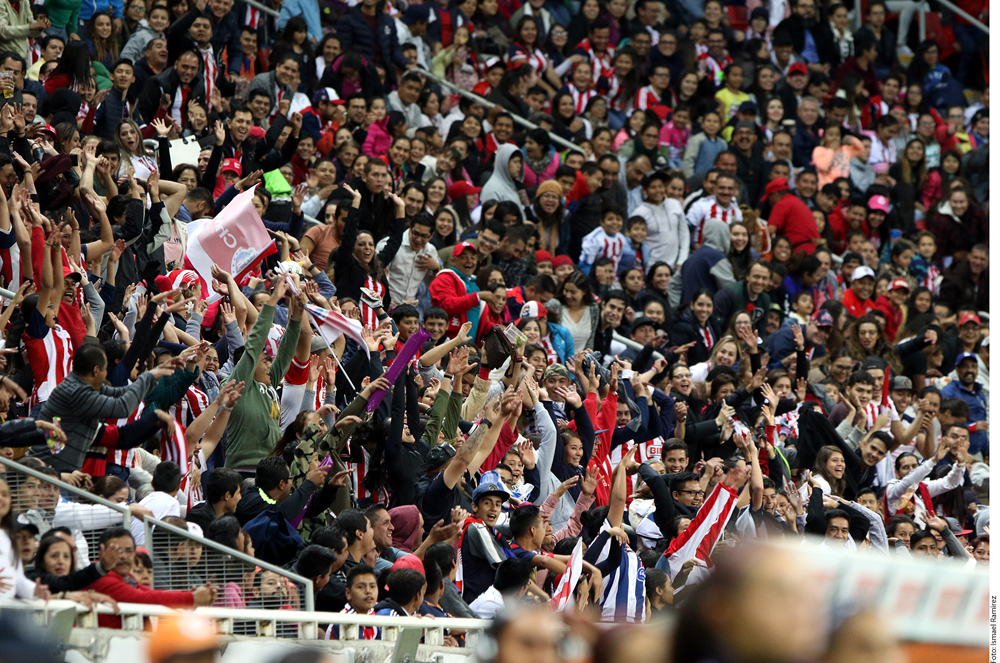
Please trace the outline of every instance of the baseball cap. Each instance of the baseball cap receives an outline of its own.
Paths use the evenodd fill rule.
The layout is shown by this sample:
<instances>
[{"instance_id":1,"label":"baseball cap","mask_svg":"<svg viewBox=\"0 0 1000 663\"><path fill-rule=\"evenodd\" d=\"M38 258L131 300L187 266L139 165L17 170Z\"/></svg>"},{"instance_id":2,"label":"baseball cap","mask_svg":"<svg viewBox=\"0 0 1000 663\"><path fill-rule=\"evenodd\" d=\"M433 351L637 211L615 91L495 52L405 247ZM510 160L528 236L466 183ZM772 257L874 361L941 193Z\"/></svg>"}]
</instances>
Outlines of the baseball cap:
<instances>
[{"instance_id":1,"label":"baseball cap","mask_svg":"<svg viewBox=\"0 0 1000 663\"><path fill-rule=\"evenodd\" d=\"M642 326L652 326L654 329L658 327L658 325L653 319L646 316L638 316L634 321L631 328L632 332Z\"/></svg>"},{"instance_id":2,"label":"baseball cap","mask_svg":"<svg viewBox=\"0 0 1000 663\"><path fill-rule=\"evenodd\" d=\"M476 246L470 242L466 241L458 244L453 248L452 255L453 258L457 257L462 254L466 250L471 250L478 254L478 250Z\"/></svg>"},{"instance_id":3,"label":"baseball cap","mask_svg":"<svg viewBox=\"0 0 1000 663\"><path fill-rule=\"evenodd\" d=\"M738 112L757 112L757 105L752 101L743 101L738 108Z\"/></svg>"},{"instance_id":4,"label":"baseball cap","mask_svg":"<svg viewBox=\"0 0 1000 663\"><path fill-rule=\"evenodd\" d=\"M974 532L972 529L965 529L956 518L950 517L946 517L944 518L947 523L950 530L954 536L965 536Z\"/></svg>"},{"instance_id":5,"label":"baseball cap","mask_svg":"<svg viewBox=\"0 0 1000 663\"><path fill-rule=\"evenodd\" d=\"M318 335L314 335L311 340L310 347L310 354L315 354L323 351L330 348L327 343L322 336Z\"/></svg>"},{"instance_id":6,"label":"baseball cap","mask_svg":"<svg viewBox=\"0 0 1000 663\"><path fill-rule=\"evenodd\" d=\"M409 26L421 21L426 22L429 20L430 14L430 10L427 6L419 4L412 4L409 5L401 18L402 22Z\"/></svg>"},{"instance_id":7,"label":"baseball cap","mask_svg":"<svg viewBox=\"0 0 1000 663\"><path fill-rule=\"evenodd\" d=\"M792 64L789 68L787 75L788 76L795 74L800 74L808 76L809 72L807 66L801 62L797 62Z\"/></svg>"},{"instance_id":8,"label":"baseball cap","mask_svg":"<svg viewBox=\"0 0 1000 663\"><path fill-rule=\"evenodd\" d=\"M544 380L554 376L563 377L569 379L570 375L567 369L564 365L556 363L547 367L543 373L542 379Z\"/></svg>"},{"instance_id":9,"label":"baseball cap","mask_svg":"<svg viewBox=\"0 0 1000 663\"><path fill-rule=\"evenodd\" d=\"M777 192L790 190L787 181L783 178L778 178L771 180L767 185L764 193L759 202L765 202L770 195Z\"/></svg>"},{"instance_id":10,"label":"baseball cap","mask_svg":"<svg viewBox=\"0 0 1000 663\"><path fill-rule=\"evenodd\" d=\"M436 469L448 462L455 456L456 452L455 448L449 443L445 442L436 446L429 451L425 459L428 469Z\"/></svg>"},{"instance_id":11,"label":"baseball cap","mask_svg":"<svg viewBox=\"0 0 1000 663\"><path fill-rule=\"evenodd\" d=\"M40 132L46 132L51 134L54 138L58 136L55 129L52 125L48 124L44 124L37 130Z\"/></svg>"},{"instance_id":12,"label":"baseball cap","mask_svg":"<svg viewBox=\"0 0 1000 663\"><path fill-rule=\"evenodd\" d=\"M520 318L541 318L547 316L547 310L542 302L534 301L528 301L523 304L520 314Z\"/></svg>"},{"instance_id":13,"label":"baseball cap","mask_svg":"<svg viewBox=\"0 0 1000 663\"><path fill-rule=\"evenodd\" d=\"M828 327L832 328L834 325L834 321L830 312L825 309L819 309L812 314L811 319L818 327Z\"/></svg>"},{"instance_id":14,"label":"baseball cap","mask_svg":"<svg viewBox=\"0 0 1000 663\"><path fill-rule=\"evenodd\" d=\"M756 132L757 129L754 123L746 120L741 120L736 125L735 130L747 129ZM751 111L755 112L755 107ZM744 110L741 106L740 111Z\"/></svg>"},{"instance_id":15,"label":"baseball cap","mask_svg":"<svg viewBox=\"0 0 1000 663\"><path fill-rule=\"evenodd\" d=\"M972 312L967 312L960 315L958 323L960 327L970 322L972 322L981 327L981 320L977 314Z\"/></svg>"},{"instance_id":16,"label":"baseball cap","mask_svg":"<svg viewBox=\"0 0 1000 663\"><path fill-rule=\"evenodd\" d=\"M876 210L888 213L889 211L889 203L887 197L880 195L876 195L869 198L868 203L869 210L875 211Z\"/></svg>"},{"instance_id":17,"label":"baseball cap","mask_svg":"<svg viewBox=\"0 0 1000 663\"><path fill-rule=\"evenodd\" d=\"M546 262L550 263L554 263L553 257L548 251L542 250L536 250L535 254L536 264L538 264Z\"/></svg>"},{"instance_id":18,"label":"baseball cap","mask_svg":"<svg viewBox=\"0 0 1000 663\"><path fill-rule=\"evenodd\" d=\"M894 376L890 383L890 390L897 391L913 391L913 384L911 378L904 376Z\"/></svg>"},{"instance_id":19,"label":"baseball cap","mask_svg":"<svg viewBox=\"0 0 1000 663\"><path fill-rule=\"evenodd\" d=\"M417 571L423 575L425 575L425 569L422 560L414 554L406 554L398 558L392 565L389 572L399 569L409 569Z\"/></svg>"},{"instance_id":20,"label":"baseball cap","mask_svg":"<svg viewBox=\"0 0 1000 663\"><path fill-rule=\"evenodd\" d=\"M475 187L465 181L459 181L453 183L448 189L448 194L451 199L454 200L464 195L477 194L482 190L480 187Z\"/></svg>"},{"instance_id":21,"label":"baseball cap","mask_svg":"<svg viewBox=\"0 0 1000 663\"><path fill-rule=\"evenodd\" d=\"M263 127L257 126L253 126L250 131L250 137L259 140L265 138L266 132Z\"/></svg>"},{"instance_id":22,"label":"baseball cap","mask_svg":"<svg viewBox=\"0 0 1000 663\"><path fill-rule=\"evenodd\" d=\"M892 280L890 284L889 290L895 290L900 289L905 290L908 292L910 291L910 287L906 279L901 278L897 278Z\"/></svg>"},{"instance_id":23,"label":"baseball cap","mask_svg":"<svg viewBox=\"0 0 1000 663\"><path fill-rule=\"evenodd\" d=\"M477 503L481 498L489 496L496 496L501 498L504 502L508 501L510 496L508 491L502 482L491 482L487 483L481 483L474 491L472 495L472 500L473 504Z\"/></svg>"},{"instance_id":24,"label":"baseball cap","mask_svg":"<svg viewBox=\"0 0 1000 663\"><path fill-rule=\"evenodd\" d=\"M757 7L753 9L750 15L750 20L758 18L768 18L768 9L764 7Z\"/></svg>"},{"instance_id":25,"label":"baseball cap","mask_svg":"<svg viewBox=\"0 0 1000 663\"><path fill-rule=\"evenodd\" d=\"M978 366L978 358L976 354L971 352L963 352L958 355L955 360L955 366L958 367L964 360L969 359L975 360Z\"/></svg>"},{"instance_id":26,"label":"baseball cap","mask_svg":"<svg viewBox=\"0 0 1000 663\"><path fill-rule=\"evenodd\" d=\"M242 166L240 162L235 159L225 159L222 163L222 172L230 171L235 172L238 176L242 176Z\"/></svg>"},{"instance_id":27,"label":"baseball cap","mask_svg":"<svg viewBox=\"0 0 1000 663\"><path fill-rule=\"evenodd\" d=\"M569 265L574 265L573 259L568 256L564 255L556 255L552 261L554 269L562 266Z\"/></svg>"},{"instance_id":28,"label":"baseball cap","mask_svg":"<svg viewBox=\"0 0 1000 663\"><path fill-rule=\"evenodd\" d=\"M876 278L874 271L866 265L861 265L855 269L851 277L852 281L867 277L874 279Z\"/></svg>"},{"instance_id":29,"label":"baseball cap","mask_svg":"<svg viewBox=\"0 0 1000 663\"><path fill-rule=\"evenodd\" d=\"M329 102L340 101L340 98L334 88L326 87L318 90L314 95L312 100L313 106L323 102Z\"/></svg>"}]
</instances>

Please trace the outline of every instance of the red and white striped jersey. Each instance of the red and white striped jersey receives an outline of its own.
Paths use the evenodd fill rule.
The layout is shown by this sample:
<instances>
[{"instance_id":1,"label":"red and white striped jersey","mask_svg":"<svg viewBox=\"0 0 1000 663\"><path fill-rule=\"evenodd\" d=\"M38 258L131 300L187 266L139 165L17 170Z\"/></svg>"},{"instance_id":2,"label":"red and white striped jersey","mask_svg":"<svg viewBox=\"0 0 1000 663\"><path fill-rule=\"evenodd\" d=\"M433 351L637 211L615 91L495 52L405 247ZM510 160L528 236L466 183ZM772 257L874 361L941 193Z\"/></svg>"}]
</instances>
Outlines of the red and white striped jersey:
<instances>
[{"instance_id":1,"label":"red and white striped jersey","mask_svg":"<svg viewBox=\"0 0 1000 663\"><path fill-rule=\"evenodd\" d=\"M547 356L547 364L552 365L560 361L558 354L555 349L551 338L551 334L549 334L539 340L539 345L545 349Z\"/></svg>"},{"instance_id":2,"label":"red and white striped jersey","mask_svg":"<svg viewBox=\"0 0 1000 663\"><path fill-rule=\"evenodd\" d=\"M581 242L581 249L580 262L581 266L590 266L597 260L601 258L611 258L614 262L614 273L617 274L618 266L624 251L626 240L625 236L620 232L610 237L602 228L598 227L586 235Z\"/></svg>"},{"instance_id":3,"label":"red and white striped jersey","mask_svg":"<svg viewBox=\"0 0 1000 663\"><path fill-rule=\"evenodd\" d=\"M687 213L687 220L695 244L701 244L703 240L703 230L706 220L715 219L729 225L743 221L743 215L735 200L731 201L728 207L724 207L717 202L714 196L708 196L693 203Z\"/></svg>"},{"instance_id":4,"label":"red and white striped jersey","mask_svg":"<svg viewBox=\"0 0 1000 663\"><path fill-rule=\"evenodd\" d=\"M53 329L47 326L41 313L33 309L31 313L32 318L22 338L22 352L32 372L34 384L29 401L29 409L46 401L54 388L67 378L72 368L74 349L70 334L57 323Z\"/></svg>"},{"instance_id":5,"label":"red and white striped jersey","mask_svg":"<svg viewBox=\"0 0 1000 663\"><path fill-rule=\"evenodd\" d=\"M21 255L12 227L5 232L0 229L0 277L6 289L15 291L20 287L22 278L21 271Z\"/></svg>"},{"instance_id":6,"label":"red and white striped jersey","mask_svg":"<svg viewBox=\"0 0 1000 663\"><path fill-rule=\"evenodd\" d=\"M878 402L873 400L866 404L864 409L866 418L866 428L871 428L874 424L879 415L886 407L889 415L889 424L881 430L891 434L891 423L900 420L899 414L890 398L888 406L883 406Z\"/></svg>"},{"instance_id":7,"label":"red and white striped jersey","mask_svg":"<svg viewBox=\"0 0 1000 663\"><path fill-rule=\"evenodd\" d=\"M182 478L179 488L187 497L186 508L188 513L195 506L205 500L203 486L207 471L207 462L203 452L200 448L197 453L192 456L189 462L189 471ZM192 474L196 467L200 472L200 479L197 485L193 487L190 486Z\"/></svg>"},{"instance_id":8,"label":"red and white striped jersey","mask_svg":"<svg viewBox=\"0 0 1000 663\"><path fill-rule=\"evenodd\" d=\"M576 114L581 115L585 112L587 106L591 99L597 96L598 94L596 90L592 88L581 92L575 85L569 85L568 90L572 97Z\"/></svg>"},{"instance_id":9,"label":"red and white striped jersey","mask_svg":"<svg viewBox=\"0 0 1000 663\"><path fill-rule=\"evenodd\" d=\"M351 461L345 463L355 487L355 493L357 501L368 498L377 504L387 505L389 501L389 494L385 488L380 488L374 495L368 492L364 484L367 469L370 464L370 455L364 448L360 448L363 460L359 462ZM348 445L349 452L353 442L349 440Z\"/></svg>"},{"instance_id":10,"label":"red and white striped jersey","mask_svg":"<svg viewBox=\"0 0 1000 663\"><path fill-rule=\"evenodd\" d=\"M607 79L608 86L607 90L603 91L603 96L607 99L610 110L625 111L631 108L630 100L625 98L623 94L624 88L619 77L616 73Z\"/></svg>"},{"instance_id":11,"label":"red and white striped jersey","mask_svg":"<svg viewBox=\"0 0 1000 663\"><path fill-rule=\"evenodd\" d=\"M722 86L723 75L724 69L734 62L728 54L724 55L723 60L718 60L711 56L707 51L698 56L699 63L699 67L705 71L716 87Z\"/></svg>"},{"instance_id":12,"label":"red and white striped jersey","mask_svg":"<svg viewBox=\"0 0 1000 663\"><path fill-rule=\"evenodd\" d=\"M192 422L206 410L211 402L209 396L192 384L182 398L170 408L169 413L179 425L186 427L190 426Z\"/></svg>"},{"instance_id":13,"label":"red and white striped jersey","mask_svg":"<svg viewBox=\"0 0 1000 663\"><path fill-rule=\"evenodd\" d=\"M932 296L938 295L939 281L942 272L934 265L932 264L928 266L926 273L923 278L919 281L918 285L927 288L931 291ZM2 250L0 250L0 258L3 255Z\"/></svg>"},{"instance_id":14,"label":"red and white striped jersey","mask_svg":"<svg viewBox=\"0 0 1000 663\"><path fill-rule=\"evenodd\" d=\"M377 328L379 322L375 311L362 300L361 305L362 322L363 326L373 330ZM364 287L368 288L376 292L384 300L387 291L381 281L373 279L370 275L366 275L365 283Z\"/></svg>"},{"instance_id":15,"label":"red and white striped jersey","mask_svg":"<svg viewBox=\"0 0 1000 663\"><path fill-rule=\"evenodd\" d=\"M588 39L585 39L575 47L574 51L587 55L593 70L592 75L595 84L601 76L609 78L614 75L614 65L615 49L609 45L604 53L597 53L593 48Z\"/></svg>"},{"instance_id":16,"label":"red and white striped jersey","mask_svg":"<svg viewBox=\"0 0 1000 663\"><path fill-rule=\"evenodd\" d=\"M540 49L536 48L529 52L526 48L519 44L514 44L515 52L510 58L509 62L509 66L519 66L523 64L528 64L538 75L542 75L548 67L549 61L545 54Z\"/></svg>"}]
</instances>

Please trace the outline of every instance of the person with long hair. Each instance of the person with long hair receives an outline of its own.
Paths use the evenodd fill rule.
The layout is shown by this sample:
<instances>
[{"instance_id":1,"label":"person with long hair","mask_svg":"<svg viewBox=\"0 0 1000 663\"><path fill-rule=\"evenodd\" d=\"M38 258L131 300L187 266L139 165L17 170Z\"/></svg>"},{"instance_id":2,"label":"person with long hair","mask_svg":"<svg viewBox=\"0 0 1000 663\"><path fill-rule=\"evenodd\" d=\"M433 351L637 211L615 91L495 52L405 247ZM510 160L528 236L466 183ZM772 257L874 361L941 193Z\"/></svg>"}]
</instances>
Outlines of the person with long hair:
<instances>
[{"instance_id":1,"label":"person with long hair","mask_svg":"<svg viewBox=\"0 0 1000 663\"><path fill-rule=\"evenodd\" d=\"M692 344L687 353L688 364L692 366L698 363L707 361L720 336L720 330L718 324L713 315L714 309L714 298L712 292L706 289L701 289L695 292L689 307L683 312L671 331L671 342L679 346L683 345Z\"/></svg>"},{"instance_id":2,"label":"person with long hair","mask_svg":"<svg viewBox=\"0 0 1000 663\"><path fill-rule=\"evenodd\" d=\"M568 91L560 91L554 97L552 103L553 128L552 132L565 139L574 142L585 139L590 132L590 123L578 115L574 95ZM589 63L580 63L575 70L586 69L589 81Z\"/></svg>"},{"instance_id":3,"label":"person with long hair","mask_svg":"<svg viewBox=\"0 0 1000 663\"><path fill-rule=\"evenodd\" d=\"M867 314L856 321L847 336L845 346L850 352L853 359L862 362L871 357L877 357L882 359L891 366L894 374L902 374L902 364L898 355L891 344L884 336L882 323L876 315Z\"/></svg>"},{"instance_id":4,"label":"person with long hair","mask_svg":"<svg viewBox=\"0 0 1000 663\"><path fill-rule=\"evenodd\" d=\"M595 336L601 316L600 308L595 299L591 282L581 270L573 270L566 278L559 287L556 297L563 306L562 324L569 332L573 339L575 347L581 349L593 348L596 340Z\"/></svg>"},{"instance_id":5,"label":"person with long hair","mask_svg":"<svg viewBox=\"0 0 1000 663\"><path fill-rule=\"evenodd\" d=\"M434 215L434 230L430 242L434 246L439 250L456 244L458 240L457 226L454 211L450 208L446 206L438 208Z\"/></svg>"},{"instance_id":6,"label":"person with long hair","mask_svg":"<svg viewBox=\"0 0 1000 663\"><path fill-rule=\"evenodd\" d=\"M741 342L734 336L724 336L714 345L711 352L706 360L689 366L693 381L697 383L706 381L708 377L715 368L722 366L730 368L734 371L738 371L742 357Z\"/></svg>"},{"instance_id":7,"label":"person with long hair","mask_svg":"<svg viewBox=\"0 0 1000 663\"><path fill-rule=\"evenodd\" d=\"M141 130L135 121L128 119L123 119L118 124L115 130L115 142L121 155L121 165L119 169L119 176L124 177L131 175L140 179L147 179L151 173L159 171L159 165L147 149L142 138Z\"/></svg>"},{"instance_id":8,"label":"person with long hair","mask_svg":"<svg viewBox=\"0 0 1000 663\"><path fill-rule=\"evenodd\" d=\"M315 72L313 80L319 81L327 68L332 67L335 62L342 52L342 43L340 37L333 33L327 33L320 41L315 50L316 55L314 59Z\"/></svg>"},{"instance_id":9,"label":"person with long hair","mask_svg":"<svg viewBox=\"0 0 1000 663\"><path fill-rule=\"evenodd\" d=\"M15 545L16 514L13 509L11 491L10 486L6 478L0 478L0 574L9 580L0 591L0 598L35 598L48 599L50 594L48 588L43 585L37 585L28 579L24 573L24 567Z\"/></svg>"},{"instance_id":10,"label":"person with long hair","mask_svg":"<svg viewBox=\"0 0 1000 663\"><path fill-rule=\"evenodd\" d=\"M526 64L536 73L538 84L542 86L550 96L555 94L557 90L561 87L561 83L548 58L542 49L539 37L538 26L533 16L523 16L518 22L514 30L514 38L508 50L508 67L513 68Z\"/></svg>"},{"instance_id":11,"label":"person with long hair","mask_svg":"<svg viewBox=\"0 0 1000 663\"><path fill-rule=\"evenodd\" d=\"M291 55L299 64L300 79L299 92L305 92L310 89L314 80L314 56L312 47L309 40L308 29L306 21L302 16L292 16L287 22L280 35L275 42L269 58L271 68L276 67L286 55Z\"/></svg>"},{"instance_id":12,"label":"person with long hair","mask_svg":"<svg viewBox=\"0 0 1000 663\"><path fill-rule=\"evenodd\" d=\"M644 280L645 286L644 295L655 297L665 305L669 307L669 298L667 290L669 283L673 276L673 270L666 262L658 261L652 264L647 271ZM672 317L672 309L669 309L668 317ZM672 325L672 321L667 326L669 329Z\"/></svg>"},{"instance_id":13,"label":"person with long hair","mask_svg":"<svg viewBox=\"0 0 1000 663\"><path fill-rule=\"evenodd\" d=\"M384 195L396 204L396 214L389 227L388 241L381 251L376 253L377 240L369 231L358 231L361 194L345 184L343 189L353 196L352 206L345 225L342 245L338 248L336 259L333 265L334 273L333 278L339 297L349 297L361 300L362 324L374 330L379 324L374 308L361 297L363 288L374 292L381 300L381 309L386 310L392 309L386 273L386 267L394 258L401 245L405 212L405 202L397 195L385 191Z\"/></svg>"},{"instance_id":14,"label":"person with long hair","mask_svg":"<svg viewBox=\"0 0 1000 663\"><path fill-rule=\"evenodd\" d=\"M922 195L927 182L927 173L924 142L919 138L913 137L907 142L899 160L889 168L889 175L896 183L892 190L894 202L900 206L900 212L904 218L912 218L916 221L923 221L928 209L924 206Z\"/></svg>"},{"instance_id":15,"label":"person with long hair","mask_svg":"<svg viewBox=\"0 0 1000 663\"><path fill-rule=\"evenodd\" d=\"M950 69L940 62L941 50L937 42L931 39L927 39L920 43L907 71L907 82L922 84L927 98L927 102L931 107L942 108L955 104L966 105L961 92L962 86L954 77Z\"/></svg>"},{"instance_id":16,"label":"person with long hair","mask_svg":"<svg viewBox=\"0 0 1000 663\"><path fill-rule=\"evenodd\" d=\"M756 103L760 119L766 123L768 106L772 100L778 98L776 94L776 86L781 77L779 73L773 65L766 64L756 68L753 74L753 81L747 90L752 99Z\"/></svg>"},{"instance_id":17,"label":"person with long hair","mask_svg":"<svg viewBox=\"0 0 1000 663\"><path fill-rule=\"evenodd\" d=\"M563 196L561 186L556 182L550 179L540 183L536 191L534 203L531 210L538 222L537 229L539 234L538 249L547 251L554 255L565 254L568 248L571 229L565 221L569 214L562 202Z\"/></svg>"},{"instance_id":18,"label":"person with long hair","mask_svg":"<svg viewBox=\"0 0 1000 663\"><path fill-rule=\"evenodd\" d=\"M624 47L615 54L613 68L613 74L609 82L609 88L606 95L610 104L608 126L615 131L624 126L627 118L626 114L629 109L633 107L637 93L641 87L640 72L637 66L638 56L632 48ZM668 94L673 95L672 89Z\"/></svg>"},{"instance_id":19,"label":"person with long hair","mask_svg":"<svg viewBox=\"0 0 1000 663\"><path fill-rule=\"evenodd\" d=\"M118 41L114 31L111 12L97 12L87 23L87 37L86 42L92 61L100 63L110 70L114 62L118 59L120 50Z\"/></svg>"},{"instance_id":20,"label":"person with long hair","mask_svg":"<svg viewBox=\"0 0 1000 663\"><path fill-rule=\"evenodd\" d=\"M524 183L527 188L532 188L545 181L554 179L556 170L560 164L560 158L556 150L551 144L549 133L543 129L531 129L527 134L522 152L524 156L525 165L524 172Z\"/></svg>"},{"instance_id":21,"label":"person with long hair","mask_svg":"<svg viewBox=\"0 0 1000 663\"><path fill-rule=\"evenodd\" d=\"M56 135L55 148L61 154L68 154L81 146L81 139L80 132L76 124L72 122L62 122L56 126Z\"/></svg>"},{"instance_id":22,"label":"person with long hair","mask_svg":"<svg viewBox=\"0 0 1000 663\"><path fill-rule=\"evenodd\" d=\"M937 262L950 255L956 263L964 259L975 244L985 242L988 237L988 228L985 214L974 202L966 189L956 184L938 206L936 212L930 216L927 227L935 236L937 243L937 251L934 257Z\"/></svg>"},{"instance_id":23,"label":"person with long hair","mask_svg":"<svg viewBox=\"0 0 1000 663\"><path fill-rule=\"evenodd\" d=\"M426 194L425 201L426 211L432 214L436 214L439 209L446 204L446 200L449 183L446 178L436 176L431 178L426 185L425 190ZM460 220L455 218L456 223Z\"/></svg>"},{"instance_id":24,"label":"person with long hair","mask_svg":"<svg viewBox=\"0 0 1000 663\"><path fill-rule=\"evenodd\" d=\"M44 83L46 91L50 96L59 88L66 88L79 93L81 86L92 85L94 78L92 71L90 50L85 42L71 40L67 44L54 69Z\"/></svg>"},{"instance_id":25,"label":"person with long hair","mask_svg":"<svg viewBox=\"0 0 1000 663\"><path fill-rule=\"evenodd\" d=\"M815 462L812 468L812 478L820 487L824 495L831 495L843 497L847 484L845 477L847 467L843 453L838 446L831 445L825 445L818 450ZM808 483L803 485L801 490L804 500L808 500L810 487Z\"/></svg>"}]
</instances>

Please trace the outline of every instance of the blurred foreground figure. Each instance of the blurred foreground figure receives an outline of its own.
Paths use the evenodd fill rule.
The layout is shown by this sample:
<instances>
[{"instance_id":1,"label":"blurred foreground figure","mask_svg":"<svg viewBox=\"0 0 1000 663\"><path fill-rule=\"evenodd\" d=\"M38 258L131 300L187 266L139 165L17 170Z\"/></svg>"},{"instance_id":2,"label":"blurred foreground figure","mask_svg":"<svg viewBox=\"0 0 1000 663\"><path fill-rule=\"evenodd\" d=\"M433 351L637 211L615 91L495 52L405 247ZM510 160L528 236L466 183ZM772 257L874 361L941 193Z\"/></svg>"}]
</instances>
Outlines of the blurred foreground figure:
<instances>
[{"instance_id":1,"label":"blurred foreground figure","mask_svg":"<svg viewBox=\"0 0 1000 663\"><path fill-rule=\"evenodd\" d=\"M481 663L560 663L563 659L560 646L565 636L565 628L556 614L544 608L517 606L510 610L505 610L498 613L490 628L477 643L476 655Z\"/></svg>"},{"instance_id":2,"label":"blurred foreground figure","mask_svg":"<svg viewBox=\"0 0 1000 663\"><path fill-rule=\"evenodd\" d=\"M159 620L157 628L149 638L149 655L150 663L214 663L218 660L219 646L216 625L212 621L190 613L178 613L180 614Z\"/></svg>"},{"instance_id":3,"label":"blurred foreground figure","mask_svg":"<svg viewBox=\"0 0 1000 663\"><path fill-rule=\"evenodd\" d=\"M674 635L673 663L780 663L813 660L821 654L826 641L824 608L803 589L809 587L807 575L790 552L761 546L748 548L739 555L726 555L721 558L710 578L681 605ZM773 613L760 606L782 606L783 619L774 619Z\"/></svg>"},{"instance_id":4,"label":"blurred foreground figure","mask_svg":"<svg viewBox=\"0 0 1000 663\"><path fill-rule=\"evenodd\" d=\"M885 620L877 614L869 611L861 611L847 618L832 635L829 650L823 660L827 663L852 663L856 661L866 661L874 663L904 663L907 659L893 634L893 630Z\"/></svg>"}]
</instances>

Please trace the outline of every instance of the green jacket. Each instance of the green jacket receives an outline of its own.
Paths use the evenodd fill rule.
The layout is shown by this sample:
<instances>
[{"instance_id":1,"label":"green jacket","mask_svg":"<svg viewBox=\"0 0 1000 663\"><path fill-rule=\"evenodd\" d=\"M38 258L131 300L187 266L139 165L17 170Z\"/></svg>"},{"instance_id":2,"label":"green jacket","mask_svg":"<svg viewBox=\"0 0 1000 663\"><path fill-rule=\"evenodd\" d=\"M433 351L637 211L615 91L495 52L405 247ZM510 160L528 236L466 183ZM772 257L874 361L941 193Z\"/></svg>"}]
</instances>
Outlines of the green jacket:
<instances>
[{"instance_id":1,"label":"green jacket","mask_svg":"<svg viewBox=\"0 0 1000 663\"><path fill-rule=\"evenodd\" d=\"M246 382L242 397L233 409L227 428L227 444L226 467L234 468L254 466L272 450L282 433L279 423L280 417L280 404L275 385L280 385L289 368L296 349L302 321L290 318L270 370L271 386L255 382L253 377L274 319L275 307L265 303L248 337L244 352L227 381Z\"/></svg>"},{"instance_id":2,"label":"green jacket","mask_svg":"<svg viewBox=\"0 0 1000 663\"><path fill-rule=\"evenodd\" d=\"M78 28L79 16L82 4L81 0L47 0L45 4L51 24L54 29L60 28L65 30L67 35L78 34Z\"/></svg>"}]
</instances>

